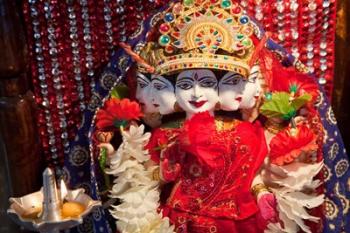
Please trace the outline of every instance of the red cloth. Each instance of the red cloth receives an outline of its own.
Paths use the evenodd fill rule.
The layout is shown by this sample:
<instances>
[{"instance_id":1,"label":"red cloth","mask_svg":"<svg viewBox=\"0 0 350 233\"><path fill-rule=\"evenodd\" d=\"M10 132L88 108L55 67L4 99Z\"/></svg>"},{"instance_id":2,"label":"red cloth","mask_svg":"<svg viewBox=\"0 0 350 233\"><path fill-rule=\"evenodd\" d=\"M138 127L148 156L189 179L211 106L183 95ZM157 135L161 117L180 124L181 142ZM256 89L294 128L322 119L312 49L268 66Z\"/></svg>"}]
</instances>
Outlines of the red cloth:
<instances>
[{"instance_id":1,"label":"red cloth","mask_svg":"<svg viewBox=\"0 0 350 233\"><path fill-rule=\"evenodd\" d=\"M238 223L255 222L258 209L255 198L250 191L251 184L256 174L263 162L267 152L263 130L260 126L245 122L240 123L234 129L218 131L215 128L215 121L204 114L199 114L184 124L183 128L178 130L170 129L157 130L153 136L148 147L155 161L159 161L159 148L165 146L161 144L174 139L175 133L177 142L164 150L171 153L162 153L166 158L181 165L181 172L173 187L172 192L167 202L164 214L168 216L177 228L181 228L181 218L185 218L186 229L178 232L211 232L205 227L198 227L202 224L217 228L218 232L226 233L235 232L258 232L257 224L253 223L252 230L236 231L240 227L245 228L246 223L242 225ZM202 129L206 132L198 131L194 132L194 129ZM210 136L210 130L215 129Z\"/></svg>"}]
</instances>

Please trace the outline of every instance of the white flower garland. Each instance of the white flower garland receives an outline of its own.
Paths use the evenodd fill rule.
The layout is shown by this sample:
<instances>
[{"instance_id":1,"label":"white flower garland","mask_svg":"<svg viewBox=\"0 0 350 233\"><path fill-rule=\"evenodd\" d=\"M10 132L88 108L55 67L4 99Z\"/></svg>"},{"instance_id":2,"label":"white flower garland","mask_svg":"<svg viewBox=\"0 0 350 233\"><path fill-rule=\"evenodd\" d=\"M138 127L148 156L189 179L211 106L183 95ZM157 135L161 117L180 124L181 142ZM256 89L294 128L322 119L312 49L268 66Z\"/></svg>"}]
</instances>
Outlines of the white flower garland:
<instances>
[{"instance_id":1,"label":"white flower garland","mask_svg":"<svg viewBox=\"0 0 350 233\"><path fill-rule=\"evenodd\" d=\"M300 229L304 232L311 233L309 227L305 224L305 220L316 222L320 220L319 218L311 215L307 212L307 209L311 209L322 205L324 201L324 194L318 195L314 192L320 185L322 181L313 179L319 173L323 166L323 162L312 164L298 163L296 162L289 165L283 166L279 166L271 165L265 175L265 180L268 180L273 188L269 187L276 197L277 205L277 210L279 214L279 218L283 223L284 227L282 227L280 223L270 223L264 233L296 233L300 231Z\"/></svg>"},{"instance_id":2,"label":"white flower garland","mask_svg":"<svg viewBox=\"0 0 350 233\"><path fill-rule=\"evenodd\" d=\"M160 194L159 187L159 181L152 180L153 172L158 166L145 167L145 163L150 160L150 156L147 150L144 150L144 146L148 143L151 133L144 133L144 125L136 126L131 125L128 131L122 130L122 135L123 141L116 152L112 155L109 169L106 169L106 173L115 176L114 183L111 192L111 197L120 199L121 204L112 206L111 214L117 221L117 227L120 232L125 233L174 233L174 226L170 225L168 217L162 217L162 214L157 212L159 205Z\"/></svg>"}]
</instances>

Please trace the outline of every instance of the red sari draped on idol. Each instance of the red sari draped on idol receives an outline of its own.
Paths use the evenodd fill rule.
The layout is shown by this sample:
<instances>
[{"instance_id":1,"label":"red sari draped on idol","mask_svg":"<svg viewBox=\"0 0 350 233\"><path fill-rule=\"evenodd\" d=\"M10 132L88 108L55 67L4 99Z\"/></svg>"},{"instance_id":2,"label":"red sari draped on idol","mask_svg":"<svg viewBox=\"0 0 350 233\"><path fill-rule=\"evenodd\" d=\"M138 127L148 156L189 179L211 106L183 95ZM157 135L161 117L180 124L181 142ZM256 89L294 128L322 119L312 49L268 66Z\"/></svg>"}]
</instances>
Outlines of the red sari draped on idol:
<instances>
[{"instance_id":1,"label":"red sari draped on idol","mask_svg":"<svg viewBox=\"0 0 350 233\"><path fill-rule=\"evenodd\" d=\"M171 193L163 207L163 214L169 217L171 221L176 227L177 232L202 233L208 232L227 233L243 232L248 233L263 232L257 221L259 211L257 207L255 198L250 191L252 181L262 165L267 152L263 130L260 126L245 122L236 122L227 128L227 122L217 122L207 113L201 113L193 116L190 120L186 121L181 129L157 129L153 134L148 147L155 162L167 159L171 165L179 164L181 169L178 175L174 180L174 184Z\"/></svg>"}]
</instances>

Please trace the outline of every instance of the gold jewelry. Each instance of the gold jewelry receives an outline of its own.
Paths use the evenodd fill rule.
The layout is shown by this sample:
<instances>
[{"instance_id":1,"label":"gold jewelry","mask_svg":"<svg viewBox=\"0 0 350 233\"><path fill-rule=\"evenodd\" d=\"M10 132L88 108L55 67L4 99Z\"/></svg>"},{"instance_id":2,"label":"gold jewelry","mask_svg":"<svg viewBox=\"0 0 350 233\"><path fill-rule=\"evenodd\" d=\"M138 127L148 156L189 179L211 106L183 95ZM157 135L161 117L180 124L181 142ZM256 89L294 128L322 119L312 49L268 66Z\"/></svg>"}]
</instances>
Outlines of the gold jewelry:
<instances>
[{"instance_id":1,"label":"gold jewelry","mask_svg":"<svg viewBox=\"0 0 350 233\"><path fill-rule=\"evenodd\" d=\"M268 187L263 184L264 183L260 183L255 185L251 188L251 192L255 195L253 196L257 197L259 193L264 192L269 192L269 191Z\"/></svg>"},{"instance_id":2,"label":"gold jewelry","mask_svg":"<svg viewBox=\"0 0 350 233\"><path fill-rule=\"evenodd\" d=\"M152 174L152 179L156 181L159 181L160 179L160 168L159 167L155 169Z\"/></svg>"},{"instance_id":3,"label":"gold jewelry","mask_svg":"<svg viewBox=\"0 0 350 233\"><path fill-rule=\"evenodd\" d=\"M222 70L236 72L247 78L249 73L251 60L255 48L252 38L256 27L238 4L232 1L219 1L204 0L200 1L185 1L176 3L163 13L163 21L159 26L160 36L157 43L150 44L140 53L140 57L144 58L140 67L145 69L145 62L155 68L155 73L160 75L167 74L186 69L192 69L197 68Z\"/></svg>"},{"instance_id":4,"label":"gold jewelry","mask_svg":"<svg viewBox=\"0 0 350 233\"><path fill-rule=\"evenodd\" d=\"M265 124L264 128L270 132L270 133L275 134L279 133L279 132L285 128L285 124L284 126L283 122L276 122L272 120L271 121L270 119L266 121Z\"/></svg>"}]
</instances>

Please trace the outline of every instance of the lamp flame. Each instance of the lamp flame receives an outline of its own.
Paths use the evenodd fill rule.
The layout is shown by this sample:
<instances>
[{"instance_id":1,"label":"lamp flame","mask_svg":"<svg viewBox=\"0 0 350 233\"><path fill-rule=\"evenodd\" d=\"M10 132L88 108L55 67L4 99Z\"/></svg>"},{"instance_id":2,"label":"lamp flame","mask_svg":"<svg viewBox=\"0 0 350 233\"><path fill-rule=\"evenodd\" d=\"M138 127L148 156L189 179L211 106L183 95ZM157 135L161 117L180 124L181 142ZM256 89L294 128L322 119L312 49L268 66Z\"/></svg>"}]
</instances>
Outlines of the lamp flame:
<instances>
[{"instance_id":1,"label":"lamp flame","mask_svg":"<svg viewBox=\"0 0 350 233\"><path fill-rule=\"evenodd\" d=\"M68 192L65 182L64 183L63 179L61 179L60 184L61 201L63 203L64 200L68 193Z\"/></svg>"}]
</instances>

